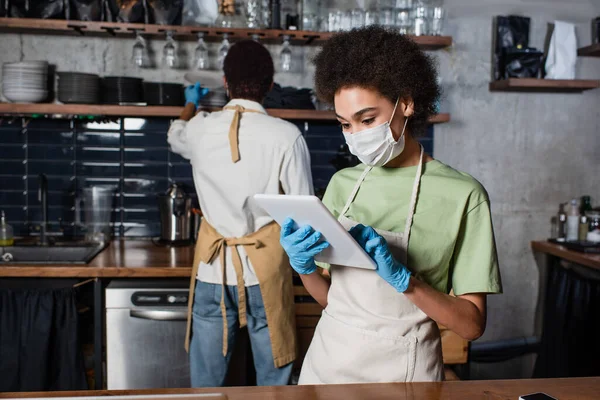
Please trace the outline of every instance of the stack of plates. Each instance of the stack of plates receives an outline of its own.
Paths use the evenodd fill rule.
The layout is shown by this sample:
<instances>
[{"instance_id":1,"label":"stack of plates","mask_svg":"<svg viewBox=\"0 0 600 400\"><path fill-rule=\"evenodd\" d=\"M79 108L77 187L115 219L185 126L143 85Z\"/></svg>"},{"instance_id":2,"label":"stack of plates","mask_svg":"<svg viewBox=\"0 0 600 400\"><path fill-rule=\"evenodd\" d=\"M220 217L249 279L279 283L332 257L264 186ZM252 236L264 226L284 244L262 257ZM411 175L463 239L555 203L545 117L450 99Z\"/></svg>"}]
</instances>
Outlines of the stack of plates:
<instances>
[{"instance_id":1,"label":"stack of plates","mask_svg":"<svg viewBox=\"0 0 600 400\"><path fill-rule=\"evenodd\" d=\"M47 82L48 84L48 63L45 61L24 61L26 62L8 63L3 63L2 86L2 92L7 99L12 102L40 102L44 100L48 97Z\"/></svg>"},{"instance_id":2,"label":"stack of plates","mask_svg":"<svg viewBox=\"0 0 600 400\"><path fill-rule=\"evenodd\" d=\"M102 91L103 102L106 104L114 104L143 103L143 88L142 84L143 80L139 78L121 77L105 77L102 81Z\"/></svg>"},{"instance_id":3,"label":"stack of plates","mask_svg":"<svg viewBox=\"0 0 600 400\"><path fill-rule=\"evenodd\" d=\"M182 84L172 83L148 82L144 82L144 100L149 105L179 106L184 106L184 95Z\"/></svg>"},{"instance_id":4,"label":"stack of plates","mask_svg":"<svg viewBox=\"0 0 600 400\"><path fill-rule=\"evenodd\" d=\"M82 73L64 72L58 72L58 100L63 103L95 104L99 104L100 86L100 80L98 75Z\"/></svg>"}]
</instances>

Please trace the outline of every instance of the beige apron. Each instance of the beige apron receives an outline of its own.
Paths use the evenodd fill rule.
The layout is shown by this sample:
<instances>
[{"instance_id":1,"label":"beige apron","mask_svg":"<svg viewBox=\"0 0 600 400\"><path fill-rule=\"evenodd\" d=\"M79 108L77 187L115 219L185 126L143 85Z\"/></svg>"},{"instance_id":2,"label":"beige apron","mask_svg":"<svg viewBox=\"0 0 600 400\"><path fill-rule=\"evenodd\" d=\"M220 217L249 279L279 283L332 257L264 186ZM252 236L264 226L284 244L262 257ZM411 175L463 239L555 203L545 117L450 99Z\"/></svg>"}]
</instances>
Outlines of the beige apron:
<instances>
[{"instance_id":1,"label":"beige apron","mask_svg":"<svg viewBox=\"0 0 600 400\"><path fill-rule=\"evenodd\" d=\"M328 306L323 312L303 364L299 384L328 384L427 381L441 381L444 377L440 334L436 323L402 294L398 292L373 270L331 265L331 285L328 295ZM409 237L418 194L423 162L423 148L421 153L413 188L404 233L399 233L376 230L386 240L396 259L406 264ZM367 167L357 182L338 219L347 230L358 223L345 216L361 185L372 167Z\"/></svg>"},{"instance_id":2,"label":"beige apron","mask_svg":"<svg viewBox=\"0 0 600 400\"><path fill-rule=\"evenodd\" d=\"M225 238L203 218L200 228L195 250L189 293L187 325L185 343L185 350L189 351L192 327L192 313L197 273L201 262L209 265L216 257L220 257L221 264L222 282L225 282L225 253L228 246L232 249L232 260L237 280L238 304L238 316L240 328L247 325L245 287L242 263L237 246L243 246L256 273L264 305L271 344L274 366L280 368L294 361L296 356L296 332L292 272L287 255L279 244L280 232L279 224L273 222L252 233L239 238ZM238 137L239 122L241 113L246 112L262 113L261 111L251 110L238 105L223 108L236 111L230 127L229 138L232 160L235 164L240 159ZM223 343L222 350L224 357L228 351L228 329L224 297L225 293L224 287L221 293L220 306L223 319Z\"/></svg>"}]
</instances>

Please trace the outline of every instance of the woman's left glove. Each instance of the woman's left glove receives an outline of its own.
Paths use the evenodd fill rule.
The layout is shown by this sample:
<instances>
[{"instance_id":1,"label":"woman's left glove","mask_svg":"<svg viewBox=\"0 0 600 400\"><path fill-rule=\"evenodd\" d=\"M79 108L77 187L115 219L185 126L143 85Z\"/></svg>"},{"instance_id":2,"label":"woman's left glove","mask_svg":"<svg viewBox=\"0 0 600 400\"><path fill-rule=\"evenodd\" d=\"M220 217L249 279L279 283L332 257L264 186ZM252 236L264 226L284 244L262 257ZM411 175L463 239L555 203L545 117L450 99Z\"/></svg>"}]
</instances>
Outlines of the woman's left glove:
<instances>
[{"instance_id":1,"label":"woman's left glove","mask_svg":"<svg viewBox=\"0 0 600 400\"><path fill-rule=\"evenodd\" d=\"M359 224L351 228L349 232L358 243L377 264L376 273L399 292L402 293L408 289L411 273L403 264L395 260L388 247L386 240L381 236L371 227Z\"/></svg>"}]
</instances>

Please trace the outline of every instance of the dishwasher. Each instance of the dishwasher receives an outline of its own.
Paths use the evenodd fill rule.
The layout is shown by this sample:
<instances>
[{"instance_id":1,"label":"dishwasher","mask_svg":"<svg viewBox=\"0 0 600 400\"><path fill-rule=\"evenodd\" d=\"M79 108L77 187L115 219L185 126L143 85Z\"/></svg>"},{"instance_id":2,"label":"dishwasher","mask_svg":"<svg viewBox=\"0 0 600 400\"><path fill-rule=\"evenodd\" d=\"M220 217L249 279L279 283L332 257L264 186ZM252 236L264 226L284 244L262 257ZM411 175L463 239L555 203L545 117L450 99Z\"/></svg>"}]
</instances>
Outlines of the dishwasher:
<instances>
[{"instance_id":1,"label":"dishwasher","mask_svg":"<svg viewBox=\"0 0 600 400\"><path fill-rule=\"evenodd\" d=\"M106 352L107 386L108 390L176 388L190 388L189 358L184 348L186 328L189 280L164 280L114 280L106 287Z\"/></svg>"}]
</instances>

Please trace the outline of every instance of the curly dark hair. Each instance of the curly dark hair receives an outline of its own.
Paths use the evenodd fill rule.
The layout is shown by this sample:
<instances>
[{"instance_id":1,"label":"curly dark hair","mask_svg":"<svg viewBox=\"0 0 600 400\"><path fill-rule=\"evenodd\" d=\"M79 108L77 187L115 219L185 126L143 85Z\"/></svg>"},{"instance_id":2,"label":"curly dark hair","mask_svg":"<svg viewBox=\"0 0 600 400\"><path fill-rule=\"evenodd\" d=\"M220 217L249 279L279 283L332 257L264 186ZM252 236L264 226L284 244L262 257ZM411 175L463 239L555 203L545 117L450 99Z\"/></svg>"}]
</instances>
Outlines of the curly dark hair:
<instances>
[{"instance_id":1,"label":"curly dark hair","mask_svg":"<svg viewBox=\"0 0 600 400\"><path fill-rule=\"evenodd\" d=\"M272 58L268 50L261 44L253 40L242 40L231 46L225 58L223 68L231 98L239 98L251 100L261 103L270 89L274 75L274 67Z\"/></svg>"},{"instance_id":2,"label":"curly dark hair","mask_svg":"<svg viewBox=\"0 0 600 400\"><path fill-rule=\"evenodd\" d=\"M394 103L399 98L412 98L414 102L414 115L409 119L408 126L413 135L418 135L426 129L429 117L437 113L435 104L441 93L437 81L436 64L432 58L419 49L418 45L407 36L378 26L367 27L337 34L327 41L314 60L316 66L315 81L316 92L320 100L330 104L334 104L334 96L342 88L355 86L375 89Z\"/></svg>"}]
</instances>

